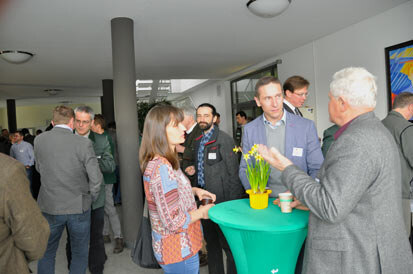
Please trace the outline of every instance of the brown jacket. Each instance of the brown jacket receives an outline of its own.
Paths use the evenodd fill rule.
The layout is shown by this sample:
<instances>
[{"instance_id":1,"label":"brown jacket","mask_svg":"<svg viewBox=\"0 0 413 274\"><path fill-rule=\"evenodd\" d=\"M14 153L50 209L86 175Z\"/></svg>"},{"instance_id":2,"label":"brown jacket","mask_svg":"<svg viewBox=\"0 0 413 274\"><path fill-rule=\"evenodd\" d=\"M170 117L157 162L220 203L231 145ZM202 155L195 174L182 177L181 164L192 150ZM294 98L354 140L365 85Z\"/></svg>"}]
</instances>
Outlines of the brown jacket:
<instances>
[{"instance_id":1,"label":"brown jacket","mask_svg":"<svg viewBox=\"0 0 413 274\"><path fill-rule=\"evenodd\" d=\"M0 153L0 273L17 274L22 274L29 273L28 266L28 262L39 259L42 257L46 249L50 231L47 220L43 216L37 204L31 195L25 169L21 163L4 154Z\"/></svg>"}]
</instances>

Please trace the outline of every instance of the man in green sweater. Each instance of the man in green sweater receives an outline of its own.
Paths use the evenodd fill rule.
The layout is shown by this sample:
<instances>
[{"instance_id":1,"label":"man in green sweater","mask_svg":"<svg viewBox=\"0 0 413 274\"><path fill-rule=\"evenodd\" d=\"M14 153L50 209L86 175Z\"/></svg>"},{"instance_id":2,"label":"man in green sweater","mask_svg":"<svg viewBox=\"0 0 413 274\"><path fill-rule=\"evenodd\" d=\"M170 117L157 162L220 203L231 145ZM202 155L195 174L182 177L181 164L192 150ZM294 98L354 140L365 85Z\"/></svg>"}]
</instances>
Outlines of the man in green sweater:
<instances>
[{"instance_id":1,"label":"man in green sweater","mask_svg":"<svg viewBox=\"0 0 413 274\"><path fill-rule=\"evenodd\" d=\"M110 242L110 226L112 229L115 242L113 253L119 253L123 251L124 245L120 222L116 209L114 205L113 194L113 186L116 182L116 176L114 170L113 172L103 173L104 180L105 184L105 193L104 216L104 227L103 232L104 242ZM103 115L99 114L96 114L91 128L95 136L101 136L109 140L110 145L111 149L111 155L115 155L115 147L110 136L104 129L106 124Z\"/></svg>"}]
</instances>

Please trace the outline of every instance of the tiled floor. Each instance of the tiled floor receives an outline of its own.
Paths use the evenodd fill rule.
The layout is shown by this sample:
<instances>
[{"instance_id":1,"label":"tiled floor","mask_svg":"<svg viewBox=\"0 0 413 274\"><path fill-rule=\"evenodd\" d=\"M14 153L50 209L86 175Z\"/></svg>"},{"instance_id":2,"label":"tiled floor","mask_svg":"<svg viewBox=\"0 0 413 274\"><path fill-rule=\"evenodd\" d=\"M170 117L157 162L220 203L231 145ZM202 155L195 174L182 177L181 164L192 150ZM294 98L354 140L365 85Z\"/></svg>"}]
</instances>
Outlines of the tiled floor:
<instances>
[{"instance_id":1,"label":"tiled floor","mask_svg":"<svg viewBox=\"0 0 413 274\"><path fill-rule=\"evenodd\" d=\"M161 269L157 270L149 269L145 269L138 266L132 262L130 255L130 249L125 248L123 252L119 254L113 254L113 243L108 243L110 244L105 244L105 248L108 258L105 264L104 274L122 274L131 273L154 274L160 274L164 272ZM57 253L56 260L55 274L61 274L68 273L66 255L65 257L65 253L66 233L62 237ZM33 273L37 273L37 262L33 262L29 265ZM200 269L200 274L208 274L208 267L206 266Z\"/></svg>"},{"instance_id":2,"label":"tiled floor","mask_svg":"<svg viewBox=\"0 0 413 274\"><path fill-rule=\"evenodd\" d=\"M160 269L148 269L142 268L138 266L131 260L130 253L131 253L130 249L125 248L123 252L119 254L113 254L113 246L114 244L112 240L112 243L105 244L105 248L108 259L105 264L104 273L107 274L122 274L131 273L154 274L160 274L164 272ZM64 230L59 246L57 253L56 258L55 274L63 274L68 273L67 263L65 251L66 237L66 233ZM37 274L37 262L33 262L29 264L29 266L33 273ZM209 267L205 266L200 269L200 274L208 274L208 268Z\"/></svg>"}]
</instances>

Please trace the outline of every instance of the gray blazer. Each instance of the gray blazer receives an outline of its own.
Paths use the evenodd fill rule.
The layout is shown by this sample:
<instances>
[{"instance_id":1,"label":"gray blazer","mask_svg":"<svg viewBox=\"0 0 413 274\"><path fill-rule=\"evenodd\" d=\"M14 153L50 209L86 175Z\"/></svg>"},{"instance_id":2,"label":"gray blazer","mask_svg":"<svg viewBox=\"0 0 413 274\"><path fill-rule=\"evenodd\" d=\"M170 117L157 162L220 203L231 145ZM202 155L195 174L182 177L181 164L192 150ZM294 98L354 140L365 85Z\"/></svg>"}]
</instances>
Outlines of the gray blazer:
<instances>
[{"instance_id":1,"label":"gray blazer","mask_svg":"<svg viewBox=\"0 0 413 274\"><path fill-rule=\"evenodd\" d=\"M50 131L45 132L35 138L34 147L36 162L36 168L39 172L41 176L41 186L38 198L38 204L41 211L52 215L73 214L80 214L90 209L92 200L96 199L102 183L103 179L93 148L92 142L89 139L75 135L71 130L63 128L55 127Z\"/></svg>"},{"instance_id":2,"label":"gray blazer","mask_svg":"<svg viewBox=\"0 0 413 274\"><path fill-rule=\"evenodd\" d=\"M400 187L400 163L396 145L393 138L373 112L369 112L356 118L332 145L327 154L316 180L313 179L294 165L287 167L282 174L282 181L294 195L311 210L309 221L308 234L304 262L304 273L310 274L343 273L377 273L402 274L413 273L413 259L409 244L404 228L401 206Z\"/></svg>"}]
</instances>

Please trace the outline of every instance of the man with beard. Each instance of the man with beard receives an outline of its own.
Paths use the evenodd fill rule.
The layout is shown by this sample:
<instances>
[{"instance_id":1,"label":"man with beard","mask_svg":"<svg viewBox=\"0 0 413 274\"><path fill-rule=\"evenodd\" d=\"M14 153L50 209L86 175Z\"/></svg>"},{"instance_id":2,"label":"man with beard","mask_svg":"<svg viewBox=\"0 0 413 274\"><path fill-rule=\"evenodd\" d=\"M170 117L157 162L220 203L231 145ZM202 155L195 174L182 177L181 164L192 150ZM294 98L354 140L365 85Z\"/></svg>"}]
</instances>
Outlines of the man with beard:
<instances>
[{"instance_id":1,"label":"man with beard","mask_svg":"<svg viewBox=\"0 0 413 274\"><path fill-rule=\"evenodd\" d=\"M224 132L219 130L219 127L215 123L217 118L215 106L207 103L203 103L197 109L197 122L202 131L202 135L196 138L195 150L194 151L195 166L191 166L185 169L187 174L192 175L196 173L196 178L197 186L210 192L216 194L216 203L220 203L226 201L241 198L243 192L243 188L238 176L238 157L233 153L234 143L232 138ZM235 263L231 251L219 226L210 220L201 220L208 254L209 274L225 274L224 267L222 249L224 249L227 259L227 274L236 273Z\"/></svg>"}]
</instances>

